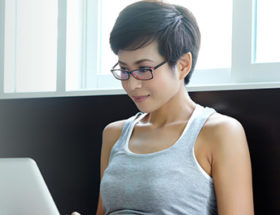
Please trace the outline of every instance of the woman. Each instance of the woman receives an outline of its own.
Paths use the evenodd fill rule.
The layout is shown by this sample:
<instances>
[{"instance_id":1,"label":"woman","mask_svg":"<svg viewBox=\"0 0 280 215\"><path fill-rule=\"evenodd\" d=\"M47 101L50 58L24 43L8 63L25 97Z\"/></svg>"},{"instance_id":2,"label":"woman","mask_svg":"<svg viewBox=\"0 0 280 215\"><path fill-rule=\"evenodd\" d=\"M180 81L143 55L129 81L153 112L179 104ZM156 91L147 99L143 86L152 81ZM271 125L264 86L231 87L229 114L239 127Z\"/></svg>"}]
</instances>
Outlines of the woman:
<instances>
[{"instance_id":1,"label":"woman","mask_svg":"<svg viewBox=\"0 0 280 215\"><path fill-rule=\"evenodd\" d=\"M200 33L195 18L186 8L161 2L141 1L128 6L120 14L111 33L110 41L112 49L118 56L118 61L112 70L113 75L122 82L123 88L139 109L140 113L127 119L111 123L104 130L101 157L101 181L97 215L106 214L188 214L253 215L253 201L250 158L245 134L241 124L233 118L217 113L214 109L200 106L190 99L184 85L188 83L196 63L200 44Z\"/></svg>"}]
</instances>

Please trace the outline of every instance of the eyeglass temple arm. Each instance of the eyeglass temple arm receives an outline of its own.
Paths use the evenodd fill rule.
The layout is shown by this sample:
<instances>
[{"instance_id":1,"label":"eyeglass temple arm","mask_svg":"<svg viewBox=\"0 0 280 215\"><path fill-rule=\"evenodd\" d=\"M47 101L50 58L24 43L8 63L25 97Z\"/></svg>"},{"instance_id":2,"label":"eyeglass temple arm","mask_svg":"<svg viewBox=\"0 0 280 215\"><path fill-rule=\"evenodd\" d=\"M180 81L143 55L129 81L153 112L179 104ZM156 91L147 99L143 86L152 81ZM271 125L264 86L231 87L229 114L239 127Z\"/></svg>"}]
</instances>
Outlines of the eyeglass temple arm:
<instances>
[{"instance_id":1,"label":"eyeglass temple arm","mask_svg":"<svg viewBox=\"0 0 280 215\"><path fill-rule=\"evenodd\" d=\"M166 63L168 61L165 61L163 62L158 65L153 68L156 69Z\"/></svg>"},{"instance_id":2,"label":"eyeglass temple arm","mask_svg":"<svg viewBox=\"0 0 280 215\"><path fill-rule=\"evenodd\" d=\"M118 61L112 68L111 70L112 70L118 65Z\"/></svg>"}]
</instances>

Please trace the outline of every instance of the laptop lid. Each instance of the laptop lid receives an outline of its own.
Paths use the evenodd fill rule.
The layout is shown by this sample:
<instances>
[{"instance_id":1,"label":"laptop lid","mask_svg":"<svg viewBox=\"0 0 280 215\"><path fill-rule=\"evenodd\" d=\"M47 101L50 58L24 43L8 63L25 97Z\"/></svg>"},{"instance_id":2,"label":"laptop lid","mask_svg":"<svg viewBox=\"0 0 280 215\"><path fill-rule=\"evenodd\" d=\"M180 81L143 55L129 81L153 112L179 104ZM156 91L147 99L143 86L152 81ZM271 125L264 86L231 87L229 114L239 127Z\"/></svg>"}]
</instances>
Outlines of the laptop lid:
<instances>
[{"instance_id":1,"label":"laptop lid","mask_svg":"<svg viewBox=\"0 0 280 215\"><path fill-rule=\"evenodd\" d=\"M45 182L42 176L36 163L33 159L27 158L0 158L0 214L7 215L34 215L59 215L59 212L53 200Z\"/></svg>"}]
</instances>

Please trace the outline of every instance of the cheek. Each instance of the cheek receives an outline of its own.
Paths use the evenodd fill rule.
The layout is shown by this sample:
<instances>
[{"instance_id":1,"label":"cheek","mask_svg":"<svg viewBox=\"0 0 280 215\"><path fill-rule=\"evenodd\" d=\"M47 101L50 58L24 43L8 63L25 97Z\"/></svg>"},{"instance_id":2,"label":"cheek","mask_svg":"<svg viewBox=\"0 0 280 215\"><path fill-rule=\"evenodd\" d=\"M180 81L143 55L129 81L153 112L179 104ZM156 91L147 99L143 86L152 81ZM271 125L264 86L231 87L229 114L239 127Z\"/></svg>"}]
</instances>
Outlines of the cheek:
<instances>
[{"instance_id":1,"label":"cheek","mask_svg":"<svg viewBox=\"0 0 280 215\"><path fill-rule=\"evenodd\" d=\"M175 75L173 71L164 71L161 73L156 75L154 79L155 83L153 84L155 85L163 91L167 92L170 91L175 90L173 89L177 88L178 83L178 79L176 77L176 73Z\"/></svg>"},{"instance_id":2,"label":"cheek","mask_svg":"<svg viewBox=\"0 0 280 215\"><path fill-rule=\"evenodd\" d=\"M177 73L176 69L172 70L171 68L166 68L168 69L163 68L162 70L156 71L154 73L154 79L164 83L173 82L177 80L178 80Z\"/></svg>"},{"instance_id":3,"label":"cheek","mask_svg":"<svg viewBox=\"0 0 280 215\"><path fill-rule=\"evenodd\" d=\"M121 81L121 84L124 90L127 92L127 88L128 90L127 86L127 82L123 81Z\"/></svg>"},{"instance_id":4,"label":"cheek","mask_svg":"<svg viewBox=\"0 0 280 215\"><path fill-rule=\"evenodd\" d=\"M162 100L164 103L167 99L168 100L173 96L175 95L178 90L178 81L171 77L162 77L158 79L155 79L153 83L151 82L147 87L149 90L151 94L152 98L154 98L158 100Z\"/></svg>"}]
</instances>

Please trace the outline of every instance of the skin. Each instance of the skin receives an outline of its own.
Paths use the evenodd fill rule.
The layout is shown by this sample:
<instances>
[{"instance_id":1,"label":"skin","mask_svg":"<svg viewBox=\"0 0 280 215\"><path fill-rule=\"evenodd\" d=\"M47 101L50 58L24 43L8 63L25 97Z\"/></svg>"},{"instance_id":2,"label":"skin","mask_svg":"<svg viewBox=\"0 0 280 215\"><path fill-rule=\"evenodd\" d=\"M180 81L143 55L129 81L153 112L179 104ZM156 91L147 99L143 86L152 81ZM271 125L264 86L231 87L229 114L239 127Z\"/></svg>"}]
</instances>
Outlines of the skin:
<instances>
[{"instance_id":1,"label":"skin","mask_svg":"<svg viewBox=\"0 0 280 215\"><path fill-rule=\"evenodd\" d=\"M135 153L149 153L159 151L168 148L174 144L180 136L189 119L195 108L195 104L188 95L184 86L184 80L191 68L192 58L190 52L181 57L176 65L175 71L172 71L167 63L154 71L154 79L147 81L137 80L131 76L128 81L122 81L122 85L128 95L135 103L138 109L143 112L148 113L140 122L136 124L129 143L129 149ZM241 124L235 119L218 113L214 113L209 117L198 136L194 148L196 159L204 171L213 178L217 201L218 211L219 215L254 215L253 202L252 180L250 157L246 138L244 130ZM158 53L158 46L156 40L145 47L135 50L120 50L118 55L121 67L126 67L130 70L134 70L141 66L154 66L164 61L163 57ZM111 149L120 136L125 120L114 122L106 126L103 132L103 140L101 154L101 178L102 180L104 170L107 168ZM96 214L101 215L105 214L102 204L101 196L99 194L98 208ZM137 103L134 96L148 96L145 100Z\"/></svg>"}]
</instances>

